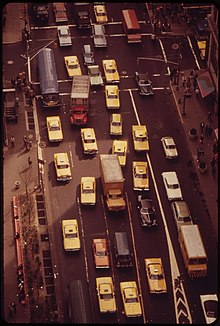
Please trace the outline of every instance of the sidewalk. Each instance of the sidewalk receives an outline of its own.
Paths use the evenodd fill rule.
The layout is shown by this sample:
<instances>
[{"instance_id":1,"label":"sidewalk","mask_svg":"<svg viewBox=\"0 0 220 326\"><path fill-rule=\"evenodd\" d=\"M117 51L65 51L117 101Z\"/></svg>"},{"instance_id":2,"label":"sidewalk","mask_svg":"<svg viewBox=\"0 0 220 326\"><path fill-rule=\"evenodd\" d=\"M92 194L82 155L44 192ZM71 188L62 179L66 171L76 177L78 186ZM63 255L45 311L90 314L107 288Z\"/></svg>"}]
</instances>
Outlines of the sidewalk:
<instances>
[{"instance_id":1,"label":"sidewalk","mask_svg":"<svg viewBox=\"0 0 220 326\"><path fill-rule=\"evenodd\" d=\"M218 163L216 163L216 173L214 177L212 175L211 161L213 157L213 143L216 138L214 131L214 129L218 127L218 116L214 114L213 108L210 103L199 94L197 97L191 85L191 97L187 97L185 100L185 116L183 109L183 100L185 87L182 86L181 76L180 78L178 91L177 87L171 83L171 87L178 112L185 131L185 133L189 148L192 154L194 166L198 176L198 186L197 190L203 198L204 208L213 226L213 233L217 243L218 239ZM197 148L199 144L199 140L201 135L200 124L202 121L206 124L211 125L213 132L211 137L207 136L204 131L204 146L205 150L204 161L206 162L208 169L207 173L201 173L198 168L197 155ZM193 128L197 129L198 137L194 140L189 138L189 130ZM208 112L212 111L212 123L208 119ZM204 73L204 70L196 70L198 76ZM181 72L188 76L191 70L187 71Z\"/></svg>"},{"instance_id":2,"label":"sidewalk","mask_svg":"<svg viewBox=\"0 0 220 326\"><path fill-rule=\"evenodd\" d=\"M6 16L5 25L3 28L2 39L2 43L5 44L15 43L18 42L22 40L22 30L24 27L24 3L8 3L6 6Z\"/></svg>"}]
</instances>

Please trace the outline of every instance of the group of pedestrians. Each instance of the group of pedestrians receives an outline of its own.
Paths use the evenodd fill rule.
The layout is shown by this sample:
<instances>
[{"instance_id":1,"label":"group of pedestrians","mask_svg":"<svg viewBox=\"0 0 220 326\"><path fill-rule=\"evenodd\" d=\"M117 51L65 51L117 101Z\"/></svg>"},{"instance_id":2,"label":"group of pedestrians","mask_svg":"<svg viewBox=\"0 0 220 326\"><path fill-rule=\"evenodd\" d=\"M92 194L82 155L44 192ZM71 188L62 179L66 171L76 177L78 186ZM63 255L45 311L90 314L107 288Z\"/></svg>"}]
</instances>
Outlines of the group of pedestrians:
<instances>
[{"instance_id":1,"label":"group of pedestrians","mask_svg":"<svg viewBox=\"0 0 220 326\"><path fill-rule=\"evenodd\" d=\"M17 311L16 307L17 305L15 301L14 301L10 303L8 307L9 309L9 317L10 319L14 317L15 316Z\"/></svg>"},{"instance_id":2,"label":"group of pedestrians","mask_svg":"<svg viewBox=\"0 0 220 326\"><path fill-rule=\"evenodd\" d=\"M26 86L27 82L26 78L26 74L25 71L23 71L19 73L16 78L11 78L11 83L12 87L17 88L20 90L24 87Z\"/></svg>"}]
</instances>

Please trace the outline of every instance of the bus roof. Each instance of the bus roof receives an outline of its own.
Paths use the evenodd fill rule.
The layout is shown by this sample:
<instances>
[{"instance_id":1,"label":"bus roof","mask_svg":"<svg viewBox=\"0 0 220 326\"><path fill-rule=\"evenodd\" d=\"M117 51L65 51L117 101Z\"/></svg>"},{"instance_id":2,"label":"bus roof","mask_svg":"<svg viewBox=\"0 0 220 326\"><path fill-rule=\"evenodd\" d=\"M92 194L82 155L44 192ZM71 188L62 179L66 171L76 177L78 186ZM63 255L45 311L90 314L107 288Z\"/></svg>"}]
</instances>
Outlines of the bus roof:
<instances>
[{"instance_id":1,"label":"bus roof","mask_svg":"<svg viewBox=\"0 0 220 326\"><path fill-rule=\"evenodd\" d=\"M180 231L184 240L185 245L187 248L189 258L197 257L206 257L206 253L201 236L198 226L199 225L193 224L195 225L188 225L180 226Z\"/></svg>"},{"instance_id":2,"label":"bus roof","mask_svg":"<svg viewBox=\"0 0 220 326\"><path fill-rule=\"evenodd\" d=\"M38 59L38 66L39 72L40 86L42 95L54 93L54 94L59 93L58 88L58 86L56 68L53 50L48 48L44 48L46 49L41 50L37 57Z\"/></svg>"},{"instance_id":3,"label":"bus roof","mask_svg":"<svg viewBox=\"0 0 220 326\"><path fill-rule=\"evenodd\" d=\"M124 18L125 21L127 26L127 29L140 29L140 26L138 21L137 18L135 10L131 9L125 9L127 10L122 10L122 11Z\"/></svg>"}]
</instances>

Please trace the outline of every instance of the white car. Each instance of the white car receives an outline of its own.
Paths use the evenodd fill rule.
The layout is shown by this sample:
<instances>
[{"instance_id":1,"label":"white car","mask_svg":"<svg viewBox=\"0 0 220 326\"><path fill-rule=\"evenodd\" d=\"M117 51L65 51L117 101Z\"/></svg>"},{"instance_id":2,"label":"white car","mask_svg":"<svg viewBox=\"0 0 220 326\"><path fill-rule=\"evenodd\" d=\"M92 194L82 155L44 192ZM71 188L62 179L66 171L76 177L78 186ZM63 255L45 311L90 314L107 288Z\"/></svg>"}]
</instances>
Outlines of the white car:
<instances>
[{"instance_id":1,"label":"white car","mask_svg":"<svg viewBox=\"0 0 220 326\"><path fill-rule=\"evenodd\" d=\"M208 324L212 323L216 321L219 315L218 312L218 299L216 294L208 294L206 295L200 295L200 299L206 322Z\"/></svg>"},{"instance_id":2,"label":"white car","mask_svg":"<svg viewBox=\"0 0 220 326\"><path fill-rule=\"evenodd\" d=\"M161 138L161 142L165 153L166 158L169 159L173 159L178 158L178 154L176 146L173 138L169 136L166 136Z\"/></svg>"},{"instance_id":3,"label":"white car","mask_svg":"<svg viewBox=\"0 0 220 326\"><path fill-rule=\"evenodd\" d=\"M162 175L163 180L165 188L167 194L168 200L172 201L173 200L183 200L183 198L179 182L175 171L171 171L169 172L163 172Z\"/></svg>"},{"instance_id":4,"label":"white car","mask_svg":"<svg viewBox=\"0 0 220 326\"><path fill-rule=\"evenodd\" d=\"M71 46L72 44L71 36L69 27L67 26L58 26L57 28L58 38L60 46Z\"/></svg>"},{"instance_id":5,"label":"white car","mask_svg":"<svg viewBox=\"0 0 220 326\"><path fill-rule=\"evenodd\" d=\"M91 86L102 86L104 85L103 80L99 66L100 65L89 65L87 66L88 70L88 73L90 77L90 80Z\"/></svg>"}]
</instances>

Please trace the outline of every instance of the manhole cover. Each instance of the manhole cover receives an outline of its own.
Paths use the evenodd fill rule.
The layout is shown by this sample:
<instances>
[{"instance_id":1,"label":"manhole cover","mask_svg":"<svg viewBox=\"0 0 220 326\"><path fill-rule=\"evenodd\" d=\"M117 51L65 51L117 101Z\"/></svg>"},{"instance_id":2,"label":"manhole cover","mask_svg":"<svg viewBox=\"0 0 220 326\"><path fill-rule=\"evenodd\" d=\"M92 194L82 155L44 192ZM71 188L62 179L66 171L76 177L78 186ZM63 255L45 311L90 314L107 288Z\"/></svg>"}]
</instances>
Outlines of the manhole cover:
<instances>
[{"instance_id":1,"label":"manhole cover","mask_svg":"<svg viewBox=\"0 0 220 326\"><path fill-rule=\"evenodd\" d=\"M122 71L122 75L127 75L127 71Z\"/></svg>"},{"instance_id":2,"label":"manhole cover","mask_svg":"<svg viewBox=\"0 0 220 326\"><path fill-rule=\"evenodd\" d=\"M10 65L14 63L12 60L7 61L8 64Z\"/></svg>"},{"instance_id":3,"label":"manhole cover","mask_svg":"<svg viewBox=\"0 0 220 326\"><path fill-rule=\"evenodd\" d=\"M172 46L173 51L174 50L178 50L179 49L179 45L176 43L175 42Z\"/></svg>"},{"instance_id":4,"label":"manhole cover","mask_svg":"<svg viewBox=\"0 0 220 326\"><path fill-rule=\"evenodd\" d=\"M39 145L39 147L44 148L46 147L46 143L44 142L40 142Z\"/></svg>"}]
</instances>

